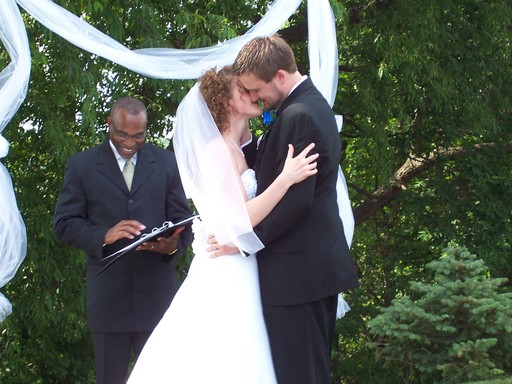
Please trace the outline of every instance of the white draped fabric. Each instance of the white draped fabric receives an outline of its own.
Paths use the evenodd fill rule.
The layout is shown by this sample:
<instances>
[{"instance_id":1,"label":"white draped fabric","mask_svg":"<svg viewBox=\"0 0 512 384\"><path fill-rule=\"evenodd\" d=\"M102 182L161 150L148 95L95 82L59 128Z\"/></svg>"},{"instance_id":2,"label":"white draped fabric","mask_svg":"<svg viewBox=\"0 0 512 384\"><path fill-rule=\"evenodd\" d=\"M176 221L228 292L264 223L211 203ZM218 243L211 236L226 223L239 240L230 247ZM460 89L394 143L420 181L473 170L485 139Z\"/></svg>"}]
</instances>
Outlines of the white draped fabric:
<instances>
[{"instance_id":1,"label":"white draped fabric","mask_svg":"<svg viewBox=\"0 0 512 384\"><path fill-rule=\"evenodd\" d=\"M187 49L158 48L135 50L130 50L120 43L99 31L83 20L49 0L16 0L19 5L38 21L76 46L123 66L140 74L155 78L168 79L193 79L198 78L203 70L216 66L223 66L233 62L237 53L243 44L255 36L269 35L276 32L288 19L298 7L303 0L276 0L267 13L260 21L244 35L207 48Z\"/></svg>"},{"instance_id":2,"label":"white draped fabric","mask_svg":"<svg viewBox=\"0 0 512 384\"><path fill-rule=\"evenodd\" d=\"M308 48L310 67L310 75L313 82L332 107L336 97L338 77L338 53L336 39L335 20L331 7L324 1L318 3L310 0L307 7L308 17ZM338 206L343 224L346 239L350 248L354 232L355 222L349 198L347 184L343 173L340 166L338 170L337 188L338 194ZM338 126L338 130L341 131L343 119L341 115L336 116Z\"/></svg>"},{"instance_id":3,"label":"white draped fabric","mask_svg":"<svg viewBox=\"0 0 512 384\"><path fill-rule=\"evenodd\" d=\"M12 61L0 73L0 159L7 156L9 147L7 140L2 136L2 132L21 104L26 95L30 71L30 54L26 31L17 6L13 1L0 1L0 38ZM26 255L27 242L25 225L17 207L13 186L8 171L0 161L0 289L12 279ZM12 306L5 296L0 292L0 323L12 312Z\"/></svg>"},{"instance_id":4,"label":"white draped fabric","mask_svg":"<svg viewBox=\"0 0 512 384\"><path fill-rule=\"evenodd\" d=\"M80 18L49 0L0 0L0 37L12 61L0 74L0 158L8 152L8 144L1 133L26 96L30 70L30 53L25 28L17 4L43 25L78 47L145 76L163 79L194 79L199 77L204 70L215 66L220 67L232 63L242 45L252 38L258 36L270 35L278 31L299 6L303 0L274 0L263 18L244 35L222 42L211 47L194 49L155 48L132 50L96 29ZM336 94L338 75L338 61L334 17L328 0L310 0L307 5L309 37L310 73L313 81L332 106ZM0 249L0 289L12 278L26 254L26 241L25 228L18 211L10 178L4 167L0 163L0 226L0 244L8 244ZM338 202L347 240L350 245L353 233L354 221L344 177L340 167L338 184L339 194ZM10 312L10 303L0 294L0 321L4 320L1 314ZM341 115L337 117L341 129Z\"/></svg>"}]
</instances>

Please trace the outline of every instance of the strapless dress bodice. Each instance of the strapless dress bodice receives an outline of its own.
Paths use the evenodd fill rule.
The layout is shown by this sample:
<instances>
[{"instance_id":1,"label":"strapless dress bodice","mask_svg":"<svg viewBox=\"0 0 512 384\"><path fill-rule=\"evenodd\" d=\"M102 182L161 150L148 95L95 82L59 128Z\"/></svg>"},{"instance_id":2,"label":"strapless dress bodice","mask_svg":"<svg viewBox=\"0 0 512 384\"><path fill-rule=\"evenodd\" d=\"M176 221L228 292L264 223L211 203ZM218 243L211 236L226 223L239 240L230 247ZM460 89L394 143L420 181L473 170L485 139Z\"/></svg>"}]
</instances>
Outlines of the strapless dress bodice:
<instances>
[{"instance_id":1,"label":"strapless dress bodice","mask_svg":"<svg viewBox=\"0 0 512 384\"><path fill-rule=\"evenodd\" d=\"M257 183L255 173L256 172L252 169L248 169L242 173L240 177L241 177L242 183L246 192L247 198L250 199L254 198L256 195L257 187Z\"/></svg>"}]
</instances>

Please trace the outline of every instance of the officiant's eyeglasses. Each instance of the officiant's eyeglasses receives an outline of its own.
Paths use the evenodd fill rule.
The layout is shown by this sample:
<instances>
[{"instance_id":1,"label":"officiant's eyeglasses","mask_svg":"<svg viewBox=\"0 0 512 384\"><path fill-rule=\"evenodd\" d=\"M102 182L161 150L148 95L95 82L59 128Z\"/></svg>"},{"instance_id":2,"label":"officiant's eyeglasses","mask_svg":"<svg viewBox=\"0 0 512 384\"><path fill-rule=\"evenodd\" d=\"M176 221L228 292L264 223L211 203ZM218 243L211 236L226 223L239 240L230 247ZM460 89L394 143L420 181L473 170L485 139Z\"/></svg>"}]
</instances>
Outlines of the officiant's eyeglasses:
<instances>
[{"instance_id":1,"label":"officiant's eyeglasses","mask_svg":"<svg viewBox=\"0 0 512 384\"><path fill-rule=\"evenodd\" d=\"M146 135L146 131L137 134L131 135L129 135L123 132L117 131L116 129L112 129L113 133L119 138L122 140L125 140L132 139L136 141L144 139Z\"/></svg>"}]
</instances>

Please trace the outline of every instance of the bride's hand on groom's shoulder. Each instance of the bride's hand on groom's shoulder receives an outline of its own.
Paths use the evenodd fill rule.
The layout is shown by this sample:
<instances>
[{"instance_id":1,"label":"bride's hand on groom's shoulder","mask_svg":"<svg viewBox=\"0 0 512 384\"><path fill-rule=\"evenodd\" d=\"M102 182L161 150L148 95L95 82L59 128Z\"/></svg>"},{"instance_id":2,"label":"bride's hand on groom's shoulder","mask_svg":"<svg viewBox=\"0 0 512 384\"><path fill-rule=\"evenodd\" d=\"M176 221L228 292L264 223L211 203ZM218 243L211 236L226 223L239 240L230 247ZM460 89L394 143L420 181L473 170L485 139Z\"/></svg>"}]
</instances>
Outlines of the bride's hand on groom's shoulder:
<instances>
[{"instance_id":1,"label":"bride's hand on groom's shoulder","mask_svg":"<svg viewBox=\"0 0 512 384\"><path fill-rule=\"evenodd\" d=\"M295 147L291 144L288 145L288 152L284 167L279 177L286 179L288 187L300 182L311 176L315 175L318 172L317 167L317 161L319 154L315 152L311 153L315 145L314 143L310 143L307 147L302 150L298 155L294 157Z\"/></svg>"},{"instance_id":2,"label":"bride's hand on groom's shoulder","mask_svg":"<svg viewBox=\"0 0 512 384\"><path fill-rule=\"evenodd\" d=\"M217 241L215 235L209 235L207 242L207 251L210 255L208 256L211 258L215 258L219 256L230 255L235 255L240 254L239 248L227 245L220 245Z\"/></svg>"}]
</instances>

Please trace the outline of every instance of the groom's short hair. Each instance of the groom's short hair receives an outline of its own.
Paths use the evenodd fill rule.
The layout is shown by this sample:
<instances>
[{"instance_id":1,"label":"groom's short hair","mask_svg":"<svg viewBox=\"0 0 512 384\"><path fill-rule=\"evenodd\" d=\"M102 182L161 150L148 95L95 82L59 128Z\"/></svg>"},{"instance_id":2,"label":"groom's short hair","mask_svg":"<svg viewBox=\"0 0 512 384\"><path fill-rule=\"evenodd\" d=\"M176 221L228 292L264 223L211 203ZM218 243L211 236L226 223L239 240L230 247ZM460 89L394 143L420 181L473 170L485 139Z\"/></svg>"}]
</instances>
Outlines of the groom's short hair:
<instances>
[{"instance_id":1,"label":"groom's short hair","mask_svg":"<svg viewBox=\"0 0 512 384\"><path fill-rule=\"evenodd\" d=\"M290 73L294 73L298 70L294 54L291 48L286 41L277 34L267 37L258 37L254 38L244 45L240 51L233 65L233 72L237 75L241 75L245 73L251 73L266 82L270 82L274 77L279 69L284 70Z\"/></svg>"}]
</instances>

